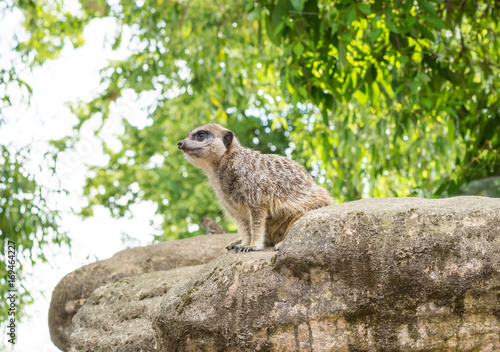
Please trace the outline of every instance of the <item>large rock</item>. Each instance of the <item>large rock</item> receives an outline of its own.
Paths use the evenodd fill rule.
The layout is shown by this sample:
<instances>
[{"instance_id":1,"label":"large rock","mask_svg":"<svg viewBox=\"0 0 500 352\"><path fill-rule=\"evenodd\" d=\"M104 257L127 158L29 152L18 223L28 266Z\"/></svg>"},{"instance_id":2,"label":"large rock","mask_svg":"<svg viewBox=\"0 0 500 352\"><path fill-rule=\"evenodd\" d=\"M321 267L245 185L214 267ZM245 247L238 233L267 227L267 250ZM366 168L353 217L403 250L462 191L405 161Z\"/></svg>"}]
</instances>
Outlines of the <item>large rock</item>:
<instances>
[{"instance_id":1,"label":"large rock","mask_svg":"<svg viewBox=\"0 0 500 352\"><path fill-rule=\"evenodd\" d=\"M477 197L459 197L450 199L432 200L409 198L364 200L327 207L308 213L295 223L280 252L226 253L207 264L185 272L181 281L177 270L159 273L151 287L161 287L162 280L169 289L161 291L157 298L134 318L152 322L145 337L133 335L137 327L127 328L125 322L131 320L120 317L121 305L110 300L127 302L130 307L140 306L139 288L151 280L143 275L95 291L74 319L75 331L72 336L72 351L99 351L100 345L84 345L78 337L92 330L119 342L118 336L133 336L141 351L447 351L500 351L500 200ZM103 329L110 325L124 328Z\"/></svg>"},{"instance_id":2,"label":"large rock","mask_svg":"<svg viewBox=\"0 0 500 352\"><path fill-rule=\"evenodd\" d=\"M161 312L155 323L161 351L186 350L232 350L245 351L266 350L360 351L435 350L500 350L500 276L500 200L474 197L465 197L443 200L405 199L373 199L332 206L308 213L294 225L279 254L263 253L241 255L227 254L211 262L175 295L167 294Z\"/></svg>"},{"instance_id":3,"label":"large rock","mask_svg":"<svg viewBox=\"0 0 500 352\"><path fill-rule=\"evenodd\" d=\"M126 277L130 277L145 273L168 270L173 268L203 264L218 256L224 252L224 246L237 238L237 234L223 234L225 235L204 236L174 241L164 242L148 246L131 248L119 252L109 259L96 262L85 266L65 276L54 289L49 310L49 329L51 338L54 344L64 352L68 349L69 336L72 330L72 318L94 290L99 287Z\"/></svg>"},{"instance_id":4,"label":"large rock","mask_svg":"<svg viewBox=\"0 0 500 352\"><path fill-rule=\"evenodd\" d=\"M70 341L71 345L69 352L77 351L110 352L156 351L155 332L152 326L152 322L160 308L163 296L176 284L183 284L187 281L199 270L200 266L176 268L166 272L154 272L132 277L125 278L98 288L91 295L84 306L77 312Z\"/></svg>"}]
</instances>

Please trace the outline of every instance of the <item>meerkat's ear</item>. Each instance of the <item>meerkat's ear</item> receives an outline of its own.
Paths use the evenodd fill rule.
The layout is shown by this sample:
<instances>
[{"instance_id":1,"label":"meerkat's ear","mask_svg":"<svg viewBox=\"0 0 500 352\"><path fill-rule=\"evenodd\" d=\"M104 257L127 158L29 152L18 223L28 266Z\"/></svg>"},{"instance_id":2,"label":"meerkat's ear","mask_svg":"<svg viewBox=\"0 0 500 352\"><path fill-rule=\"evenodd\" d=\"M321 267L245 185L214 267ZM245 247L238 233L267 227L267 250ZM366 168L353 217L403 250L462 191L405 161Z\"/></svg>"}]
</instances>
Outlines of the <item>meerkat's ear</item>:
<instances>
[{"instance_id":1,"label":"meerkat's ear","mask_svg":"<svg viewBox=\"0 0 500 352\"><path fill-rule=\"evenodd\" d=\"M223 142L227 150L231 144L233 140L234 135L233 132L229 131L227 131L223 136Z\"/></svg>"}]
</instances>

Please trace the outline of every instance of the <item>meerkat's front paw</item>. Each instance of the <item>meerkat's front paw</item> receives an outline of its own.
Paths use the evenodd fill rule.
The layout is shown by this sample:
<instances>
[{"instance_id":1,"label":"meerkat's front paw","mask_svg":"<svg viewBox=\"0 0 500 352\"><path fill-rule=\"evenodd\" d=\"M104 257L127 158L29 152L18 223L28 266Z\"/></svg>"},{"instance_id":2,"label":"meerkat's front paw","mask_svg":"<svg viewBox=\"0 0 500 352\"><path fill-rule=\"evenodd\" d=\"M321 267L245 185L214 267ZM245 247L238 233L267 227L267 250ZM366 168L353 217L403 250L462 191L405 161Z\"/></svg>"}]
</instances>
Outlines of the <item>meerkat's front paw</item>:
<instances>
[{"instance_id":1,"label":"meerkat's front paw","mask_svg":"<svg viewBox=\"0 0 500 352\"><path fill-rule=\"evenodd\" d=\"M235 246L234 251L235 253L242 252L259 251L260 251L263 249L255 246Z\"/></svg>"},{"instance_id":2,"label":"meerkat's front paw","mask_svg":"<svg viewBox=\"0 0 500 352\"><path fill-rule=\"evenodd\" d=\"M225 247L228 251L231 250L235 249L236 247L242 243L242 239L238 239L230 243Z\"/></svg>"}]
</instances>

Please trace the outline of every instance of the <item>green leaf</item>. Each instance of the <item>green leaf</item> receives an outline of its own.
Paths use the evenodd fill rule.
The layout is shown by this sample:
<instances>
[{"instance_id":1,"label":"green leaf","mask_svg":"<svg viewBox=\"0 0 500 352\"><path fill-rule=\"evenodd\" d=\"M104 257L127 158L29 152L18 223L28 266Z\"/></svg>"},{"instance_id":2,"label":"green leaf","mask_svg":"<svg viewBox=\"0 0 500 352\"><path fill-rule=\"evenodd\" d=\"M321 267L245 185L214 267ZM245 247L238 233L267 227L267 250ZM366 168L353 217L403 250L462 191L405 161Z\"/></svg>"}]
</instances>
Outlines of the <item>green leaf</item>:
<instances>
[{"instance_id":1,"label":"green leaf","mask_svg":"<svg viewBox=\"0 0 500 352\"><path fill-rule=\"evenodd\" d=\"M402 6L403 11L408 12L406 13L410 12L414 5L414 0L405 0L403 7Z\"/></svg>"},{"instance_id":2,"label":"green leaf","mask_svg":"<svg viewBox=\"0 0 500 352\"><path fill-rule=\"evenodd\" d=\"M348 30L346 30L340 37L340 39L346 42L350 42L352 39L352 32Z\"/></svg>"},{"instance_id":3,"label":"green leaf","mask_svg":"<svg viewBox=\"0 0 500 352\"><path fill-rule=\"evenodd\" d=\"M333 23L332 23L330 27L331 35L332 38L338 31L339 27L337 22Z\"/></svg>"},{"instance_id":4,"label":"green leaf","mask_svg":"<svg viewBox=\"0 0 500 352\"><path fill-rule=\"evenodd\" d=\"M348 62L347 62L345 45L344 41L340 40L337 48L338 52L338 56L337 65L342 68L348 67L347 66Z\"/></svg>"},{"instance_id":5,"label":"green leaf","mask_svg":"<svg viewBox=\"0 0 500 352\"><path fill-rule=\"evenodd\" d=\"M384 0L374 0L376 1L372 4L371 9L372 12L377 12L381 10L384 5Z\"/></svg>"},{"instance_id":6,"label":"green leaf","mask_svg":"<svg viewBox=\"0 0 500 352\"><path fill-rule=\"evenodd\" d=\"M350 5L344 12L343 16L342 17L348 27L349 27L356 17L356 9L354 5Z\"/></svg>"},{"instance_id":7,"label":"green leaf","mask_svg":"<svg viewBox=\"0 0 500 352\"><path fill-rule=\"evenodd\" d=\"M387 23L386 24L387 28L392 32L396 33L400 33L398 29L394 23L390 22L389 22Z\"/></svg>"},{"instance_id":8,"label":"green leaf","mask_svg":"<svg viewBox=\"0 0 500 352\"><path fill-rule=\"evenodd\" d=\"M417 22L417 18L410 16L408 16L405 21L405 23L404 23L407 28L409 28L416 24Z\"/></svg>"},{"instance_id":9,"label":"green leaf","mask_svg":"<svg viewBox=\"0 0 500 352\"><path fill-rule=\"evenodd\" d=\"M432 105L432 101L430 99L426 98L423 98L422 97L421 102L427 109L431 109Z\"/></svg>"},{"instance_id":10,"label":"green leaf","mask_svg":"<svg viewBox=\"0 0 500 352\"><path fill-rule=\"evenodd\" d=\"M298 42L293 48L293 50L296 56L301 56L302 52L303 52L304 48L301 42Z\"/></svg>"},{"instance_id":11,"label":"green leaf","mask_svg":"<svg viewBox=\"0 0 500 352\"><path fill-rule=\"evenodd\" d=\"M306 0L290 0L291 3L293 7L296 11L302 12L305 4Z\"/></svg>"},{"instance_id":12,"label":"green leaf","mask_svg":"<svg viewBox=\"0 0 500 352\"><path fill-rule=\"evenodd\" d=\"M404 55L400 57L399 56L398 60L401 64L402 65L406 64L410 58L409 56L405 55Z\"/></svg>"},{"instance_id":13,"label":"green leaf","mask_svg":"<svg viewBox=\"0 0 500 352\"><path fill-rule=\"evenodd\" d=\"M253 21L258 17L262 10L262 8L258 7L257 7L247 15L247 17L248 21L252 22Z\"/></svg>"},{"instance_id":14,"label":"green leaf","mask_svg":"<svg viewBox=\"0 0 500 352\"><path fill-rule=\"evenodd\" d=\"M370 35L370 40L371 42L375 42L380 36L382 34L383 30L382 28L375 28Z\"/></svg>"},{"instance_id":15,"label":"green leaf","mask_svg":"<svg viewBox=\"0 0 500 352\"><path fill-rule=\"evenodd\" d=\"M421 33L423 37L432 41L435 41L435 38L432 32L421 24L419 23L417 23L417 26Z\"/></svg>"},{"instance_id":16,"label":"green leaf","mask_svg":"<svg viewBox=\"0 0 500 352\"><path fill-rule=\"evenodd\" d=\"M303 98L307 98L308 94L306 89L304 88L306 87L300 86L297 88L299 95Z\"/></svg>"},{"instance_id":17,"label":"green leaf","mask_svg":"<svg viewBox=\"0 0 500 352\"><path fill-rule=\"evenodd\" d=\"M280 37L277 37L275 33L275 27L272 20L271 16L266 16L266 32L269 38L274 44L279 45L281 42Z\"/></svg>"},{"instance_id":18,"label":"green leaf","mask_svg":"<svg viewBox=\"0 0 500 352\"><path fill-rule=\"evenodd\" d=\"M426 21L432 25L433 25L433 27L440 29L446 29L447 27L445 23L441 20L435 17L425 16L424 19Z\"/></svg>"},{"instance_id":19,"label":"green leaf","mask_svg":"<svg viewBox=\"0 0 500 352\"><path fill-rule=\"evenodd\" d=\"M287 14L287 10L285 1L283 0L279 0L274 7L273 11L271 16L274 27L278 27L283 21Z\"/></svg>"},{"instance_id":20,"label":"green leaf","mask_svg":"<svg viewBox=\"0 0 500 352\"><path fill-rule=\"evenodd\" d=\"M368 98L366 94L363 93L359 90L357 90L353 95L358 102L362 105L365 105L367 101Z\"/></svg>"},{"instance_id":21,"label":"green leaf","mask_svg":"<svg viewBox=\"0 0 500 352\"><path fill-rule=\"evenodd\" d=\"M248 12L254 8L255 3L252 1L246 1L245 6L245 8L244 6L246 12Z\"/></svg>"},{"instance_id":22,"label":"green leaf","mask_svg":"<svg viewBox=\"0 0 500 352\"><path fill-rule=\"evenodd\" d=\"M371 13L370 6L368 4L364 3L358 3L357 6L358 9L362 12L368 15L369 14Z\"/></svg>"},{"instance_id":23,"label":"green leaf","mask_svg":"<svg viewBox=\"0 0 500 352\"><path fill-rule=\"evenodd\" d=\"M452 144L456 142L456 133L455 122L453 118L449 118L447 124L447 137L450 144Z\"/></svg>"},{"instance_id":24,"label":"green leaf","mask_svg":"<svg viewBox=\"0 0 500 352\"><path fill-rule=\"evenodd\" d=\"M424 10L433 16L436 16L437 14L435 7L430 3L424 0L419 0L418 2Z\"/></svg>"}]
</instances>

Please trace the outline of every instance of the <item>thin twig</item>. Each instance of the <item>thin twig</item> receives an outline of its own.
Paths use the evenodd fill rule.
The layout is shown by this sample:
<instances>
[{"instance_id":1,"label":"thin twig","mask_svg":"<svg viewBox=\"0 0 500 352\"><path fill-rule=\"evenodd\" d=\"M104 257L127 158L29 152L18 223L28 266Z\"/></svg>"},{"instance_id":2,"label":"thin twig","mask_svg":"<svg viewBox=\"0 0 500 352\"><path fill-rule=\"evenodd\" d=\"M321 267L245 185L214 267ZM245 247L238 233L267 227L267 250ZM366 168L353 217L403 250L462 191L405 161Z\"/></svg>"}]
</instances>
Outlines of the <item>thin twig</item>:
<instances>
[{"instance_id":1,"label":"thin twig","mask_svg":"<svg viewBox=\"0 0 500 352\"><path fill-rule=\"evenodd\" d=\"M288 11L291 13L292 13L304 15L314 15L318 16L321 14L314 12L303 12L291 10Z\"/></svg>"}]
</instances>

